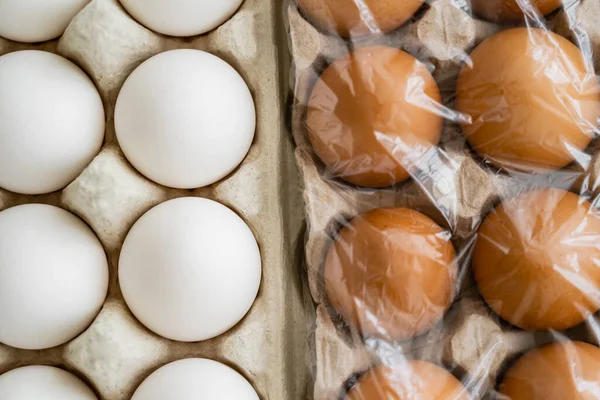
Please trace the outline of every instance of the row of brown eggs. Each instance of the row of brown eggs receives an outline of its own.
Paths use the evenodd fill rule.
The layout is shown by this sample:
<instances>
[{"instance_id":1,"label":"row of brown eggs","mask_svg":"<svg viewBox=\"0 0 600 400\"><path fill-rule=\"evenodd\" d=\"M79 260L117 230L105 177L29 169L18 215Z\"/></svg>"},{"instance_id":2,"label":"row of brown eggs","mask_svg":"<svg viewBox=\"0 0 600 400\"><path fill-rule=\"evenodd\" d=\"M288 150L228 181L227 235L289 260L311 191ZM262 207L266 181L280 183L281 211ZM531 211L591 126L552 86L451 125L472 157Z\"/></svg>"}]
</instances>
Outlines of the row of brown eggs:
<instances>
[{"instance_id":1,"label":"row of brown eggs","mask_svg":"<svg viewBox=\"0 0 600 400\"><path fill-rule=\"evenodd\" d=\"M560 189L541 189L528 192L504 201L486 217L479 229L473 250L472 265L476 282L483 297L492 309L505 320L518 327L528 330L565 330L581 323L600 308L600 271L597 267L600 251L597 245L600 234L600 213L584 198ZM450 233L419 212L405 208L382 208L369 211L356 217L341 229L328 251L324 267L325 283L330 303L347 323L361 335L395 341L410 339L428 330L440 320L454 299L458 268Z\"/></svg>"},{"instance_id":2,"label":"row of brown eggs","mask_svg":"<svg viewBox=\"0 0 600 400\"><path fill-rule=\"evenodd\" d=\"M519 28L505 30L480 44L468 57L458 77L454 111L442 104L439 88L426 66L407 53L390 47L365 47L331 63L313 87L307 108L306 125L312 147L331 175L358 186L378 188L390 186L406 180L419 168L419 162L439 145L445 116L460 124L466 140L483 159L501 169L533 173L560 169L575 161L585 165L585 150L596 132L600 109L600 84L580 50L569 41L545 29ZM506 200L487 216L479 229L471 263L479 291L489 306L506 321L525 330L564 330L579 324L600 308L600 277L596 265L600 251L595 244L600 234L600 215L586 199L560 189L541 189ZM339 231L327 253L324 270L326 292L332 307L359 336L401 342L426 332L441 320L455 298L458 268L450 234L422 213L404 208L375 209L355 217ZM580 342L561 342L535 349L523 356L508 370L498 388L501 395L511 400L562 399L588 399L600 372L600 348ZM365 373L346 395L347 400L402 398L469 399L467 391L456 378L443 369L427 362L406 359L399 365L380 365ZM339 0L321 1L297 0L300 10L320 28L347 38L392 31L408 20L424 3L418 0L402 2ZM475 13L496 22L513 22L536 13L515 0L475 1L470 2ZM548 14L562 5L561 0L522 2L533 5L540 14Z\"/></svg>"},{"instance_id":3,"label":"row of brown eggs","mask_svg":"<svg viewBox=\"0 0 600 400\"><path fill-rule=\"evenodd\" d=\"M600 348L586 343L573 341L562 341L536 348L523 355L507 370L498 386L497 400L590 400L598 398L598 378L600 374ZM471 399L465 387L452 375L445 370L431 363L420 361L403 361L392 366L382 365L372 369L363 375L347 394L344 400L415 399L442 400L467 400Z\"/></svg>"},{"instance_id":4,"label":"row of brown eggs","mask_svg":"<svg viewBox=\"0 0 600 400\"><path fill-rule=\"evenodd\" d=\"M373 0L297 0L298 6L315 25L328 32L335 33L345 38L365 36L374 33L387 33L394 30L409 20L424 4L426 0L385 1ZM465 0L475 14L496 22L507 23L516 22L524 18L524 14L533 15L539 14L546 15L558 9L563 4L562 0Z\"/></svg>"},{"instance_id":5,"label":"row of brown eggs","mask_svg":"<svg viewBox=\"0 0 600 400\"><path fill-rule=\"evenodd\" d=\"M309 139L316 153L334 176L356 185L366 187L385 187L404 181L424 166L420 165L439 144L445 115L451 115L454 122L459 123L468 142L483 159L496 166L510 171L545 172L563 168L576 160L583 164L589 157L584 152L597 130L597 121L600 116L600 86L595 75L576 46L557 34L538 28L514 28L498 33L480 44L472 53L459 74L456 89L455 111L447 108L442 102L437 84L425 65L401 50L384 46L361 48L335 61L327 67L313 88L309 99L306 122Z\"/></svg>"},{"instance_id":6,"label":"row of brown eggs","mask_svg":"<svg viewBox=\"0 0 600 400\"><path fill-rule=\"evenodd\" d=\"M600 271L597 266L600 255L600 213L584 198L560 189L539 189L506 200L490 213L479 228L473 251L472 266L477 287L490 308L506 321L522 329L561 331L578 325L600 309ZM340 230L327 253L324 269L326 291L332 306L355 333L362 337L394 342L410 339L425 332L440 322L455 298L458 268L450 234L422 213L405 208L384 208L369 211L356 217ZM586 399L587 389L580 386L600 376L600 350L590 344L562 344L536 350L512 367L498 389L512 400L533 400ZM436 400L468 399L467 392L451 374L433 365L418 361L411 361L401 365L381 365L365 374L347 394L347 400L387 399L390 394L401 396L407 393L418 393ZM550 380L539 379L535 369L547 370L554 377ZM568 364L575 363L571 373Z\"/></svg>"}]
</instances>

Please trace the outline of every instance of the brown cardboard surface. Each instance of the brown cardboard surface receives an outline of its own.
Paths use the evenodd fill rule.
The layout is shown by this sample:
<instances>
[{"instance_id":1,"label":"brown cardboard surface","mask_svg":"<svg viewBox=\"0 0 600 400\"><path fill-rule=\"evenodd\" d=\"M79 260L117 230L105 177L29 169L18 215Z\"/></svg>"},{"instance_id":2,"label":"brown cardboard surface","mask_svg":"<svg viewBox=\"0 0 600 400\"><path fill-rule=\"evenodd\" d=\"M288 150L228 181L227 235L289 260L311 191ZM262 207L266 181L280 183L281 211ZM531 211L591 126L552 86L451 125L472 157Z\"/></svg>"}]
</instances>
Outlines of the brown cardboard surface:
<instances>
[{"instance_id":1,"label":"brown cardboard surface","mask_svg":"<svg viewBox=\"0 0 600 400\"><path fill-rule=\"evenodd\" d=\"M107 120L106 138L102 150L77 179L60 192L39 196L24 196L0 190L0 210L19 204L35 202L57 205L73 212L89 224L103 243L110 262L110 286L107 300L98 317L86 331L67 344L43 351L24 351L0 345L0 373L22 365L45 364L62 367L84 378L94 389L102 400L128 400L142 380L161 365L185 357L207 357L230 364L246 377L264 400L300 399L306 397L309 349L305 334L308 324L299 280L294 267L297 262L296 245L302 224L302 212L297 203L297 181L290 140L283 132L282 99L280 95L277 38L281 10L277 2L268 0L247 0L231 19L215 30L202 36L182 39L170 38L153 33L136 22L122 9L117 0L94 0L77 15L59 40L36 45L28 45L0 39L0 54L23 49L36 49L50 51L71 59L90 75L103 98ZM180 343L167 340L149 331L132 316L122 298L117 281L117 264L120 247L129 229L139 216L156 204L180 196L200 196L220 201L233 209L250 225L260 246L263 265L263 276L258 297L247 316L230 331L214 339L197 343ZM206 50L228 61L243 77L252 91L257 109L257 129L254 142L246 159L230 176L211 186L193 191L173 190L153 183L134 170L124 157L115 138L113 119L114 104L121 85L134 68L156 53L177 48L189 48Z\"/></svg>"}]
</instances>

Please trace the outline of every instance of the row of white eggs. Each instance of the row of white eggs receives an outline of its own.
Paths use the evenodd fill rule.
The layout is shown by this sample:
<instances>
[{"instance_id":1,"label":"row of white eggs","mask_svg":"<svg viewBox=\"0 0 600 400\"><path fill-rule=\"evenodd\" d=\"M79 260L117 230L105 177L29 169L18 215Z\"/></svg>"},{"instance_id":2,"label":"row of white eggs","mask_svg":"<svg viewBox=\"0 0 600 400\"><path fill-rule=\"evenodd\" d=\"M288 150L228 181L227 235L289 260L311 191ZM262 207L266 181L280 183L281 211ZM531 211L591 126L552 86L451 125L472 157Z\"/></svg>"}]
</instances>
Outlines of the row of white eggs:
<instances>
[{"instance_id":1,"label":"row of white eggs","mask_svg":"<svg viewBox=\"0 0 600 400\"><path fill-rule=\"evenodd\" d=\"M195 1L179 0L119 0L124 8L138 21L147 27L159 33L172 36L192 36L205 33L219 26L232 16L241 4L243 0L199 0ZM57 38L63 33L74 16L86 6L91 0L0 0L0 36L16 41L29 43L47 41Z\"/></svg>"},{"instance_id":2,"label":"row of white eggs","mask_svg":"<svg viewBox=\"0 0 600 400\"><path fill-rule=\"evenodd\" d=\"M135 392L131 400L160 400L169 399L176 400L197 399L258 400L257 394L244 377L229 367L218 362L206 359L185 359L168 364L158 369L142 382ZM42 365L22 367L11 371L0 376L0 399L7 400L41 399L50 400L97 400L96 394L80 379L68 372L58 368Z\"/></svg>"},{"instance_id":3,"label":"row of white eggs","mask_svg":"<svg viewBox=\"0 0 600 400\"><path fill-rule=\"evenodd\" d=\"M261 281L261 259L258 246L251 231L241 218L227 207L207 199L187 197L168 201L151 209L136 222L128 234L121 251L118 267L119 284L127 304L139 321L152 331L169 339L189 342L210 339L230 329L244 317L256 298ZM54 347L72 339L86 329L100 311L107 293L109 276L107 258L99 241L89 227L74 215L58 207L40 204L28 204L10 208L0 213L0 342L13 347L32 350ZM231 391L231 396L208 398L255 399L249 384L233 371L209 361L199 361L194 364L177 364L154 374L141 386L135 399L148 400L165 398L178 399L190 398L191 394L209 394L223 385L221 394ZM0 378L0 398L4 400L35 398L28 390L57 391L48 400L87 400L94 397L70 384L76 380L52 369L24 369L12 370ZM185 381L175 383L170 374ZM69 381L59 385L56 379ZM162 396L166 391L172 395Z\"/></svg>"},{"instance_id":4,"label":"row of white eggs","mask_svg":"<svg viewBox=\"0 0 600 400\"><path fill-rule=\"evenodd\" d=\"M165 186L184 189L206 186L224 178L242 162L252 144L256 123L255 108L251 93L241 76L228 63L204 51L184 49L164 52L142 63L127 79L118 95L114 116L117 138L125 155L135 168L150 179ZM42 194L62 189L78 176L98 152L104 140L105 116L102 101L93 83L81 69L63 57L43 51L26 50L10 53L0 57L0 119L3 123L0 132L0 187L21 194Z\"/></svg>"},{"instance_id":5,"label":"row of white eggs","mask_svg":"<svg viewBox=\"0 0 600 400\"><path fill-rule=\"evenodd\" d=\"M169 187L184 189L206 186L224 178L241 163L252 143L256 124L255 108L250 91L241 77L229 64L210 54L194 50L175 50L155 56L138 67L127 80L119 94L115 110L115 127L119 143L128 160L143 174L153 181ZM36 51L20 51L0 57L0 120L4 121L0 134L0 187L21 194L42 194L62 189L78 175L98 152L104 139L105 117L102 101L91 80L73 63L54 54ZM196 35L209 31L227 20L241 4L242 0L224 0L220 1L122 0L122 5L136 18L148 27L162 33L178 36ZM54 39L62 34L70 21L91 0L0 0L0 36L18 41L36 42Z\"/></svg>"},{"instance_id":6,"label":"row of white eggs","mask_svg":"<svg viewBox=\"0 0 600 400\"><path fill-rule=\"evenodd\" d=\"M172 340L190 342L205 340L220 335L238 323L249 310L257 295L261 278L261 260L259 248L251 231L242 219L228 208L212 200L193 197L186 197L165 202L145 213L131 228L122 247L118 263L119 284L127 305L140 322L155 333ZM93 321L103 304L108 290L109 270L107 259L101 244L90 228L76 216L60 208L42 204L27 204L0 211L0 342L16 348L36 350L58 346L76 337Z\"/></svg>"},{"instance_id":7,"label":"row of white eggs","mask_svg":"<svg viewBox=\"0 0 600 400\"><path fill-rule=\"evenodd\" d=\"M141 217L131 229L122 248L118 267L119 283L126 302L136 318L153 332L173 340L196 341L212 338L228 330L243 318L256 298L261 278L261 260L258 246L250 229L233 211L213 201L197 198L183 198L160 204ZM127 80L119 94L115 112L115 126L120 147L136 169L155 182L175 188L193 188L209 185L223 178L240 164L250 147L256 127L253 99L244 81L230 65L206 52L178 49L155 56L138 67ZM101 244L88 226L71 213L53 206L32 204L13 207L0 214L0 342L21 349L41 349L56 346L71 340L89 326L101 308L108 290L108 263ZM62 189L78 176L100 149L104 139L105 115L101 99L91 80L75 64L54 54L37 51L20 51L0 57L0 187L23 194L42 194ZM197 397L255 400L257 396L251 385L233 369L212 360L190 359L171 363L154 372L138 387L133 400L179 399ZM158 32L175 36L202 34L224 22L239 6L242 0L184 2L123 0L122 5L139 21ZM60 36L74 15L90 0L0 0L0 36L22 42L46 41ZM96 396L80 379L62 369L46 366L27 366L0 375L0 399L9 400L44 397L50 400L96 400Z\"/></svg>"}]
</instances>

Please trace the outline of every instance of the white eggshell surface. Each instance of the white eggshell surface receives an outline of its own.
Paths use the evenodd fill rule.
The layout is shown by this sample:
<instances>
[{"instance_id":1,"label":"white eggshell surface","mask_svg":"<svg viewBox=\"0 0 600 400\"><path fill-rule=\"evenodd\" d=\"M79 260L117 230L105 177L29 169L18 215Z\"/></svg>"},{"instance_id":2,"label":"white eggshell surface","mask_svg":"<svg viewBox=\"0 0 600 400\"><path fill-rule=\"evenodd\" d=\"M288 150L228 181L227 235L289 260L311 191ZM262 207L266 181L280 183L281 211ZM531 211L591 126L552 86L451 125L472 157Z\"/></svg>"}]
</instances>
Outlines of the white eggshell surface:
<instances>
[{"instance_id":1,"label":"white eggshell surface","mask_svg":"<svg viewBox=\"0 0 600 400\"><path fill-rule=\"evenodd\" d=\"M209 31L219 26L232 16L241 4L243 0L120 0L125 9L139 22L149 28L159 33L172 36L189 36L198 35Z\"/></svg>"},{"instance_id":2,"label":"white eggshell surface","mask_svg":"<svg viewBox=\"0 0 600 400\"><path fill-rule=\"evenodd\" d=\"M14 41L31 43L51 40L56 38L63 34L68 25L78 12L82 10L91 0L0 0L0 36Z\"/></svg>"},{"instance_id":3,"label":"white eggshell surface","mask_svg":"<svg viewBox=\"0 0 600 400\"><path fill-rule=\"evenodd\" d=\"M115 110L115 128L119 143L126 157L137 170L150 179L165 186L186 189L209 185L225 177L242 162L252 143L256 125L256 114L253 99L245 82L235 69L219 58L203 51L185 49L165 52L151 58L142 64L128 77L119 94Z\"/></svg>"},{"instance_id":4,"label":"white eggshell surface","mask_svg":"<svg viewBox=\"0 0 600 400\"><path fill-rule=\"evenodd\" d=\"M47 52L31 50L10 53L0 57L0 187L15 192L26 194L42 194L62 189L77 177L99 151L104 139L105 117L102 101L93 83L81 69L63 57Z\"/></svg>"},{"instance_id":5,"label":"white eggshell surface","mask_svg":"<svg viewBox=\"0 0 600 400\"><path fill-rule=\"evenodd\" d=\"M234 326L248 311L256 298L261 278L261 259L259 249L251 230L239 216L223 205L208 199L189 197L167 201L155 207L142 216L132 227L125 240L119 259L119 281L125 301L138 320L153 332L170 339L189 342L204 340L220 335Z\"/></svg>"},{"instance_id":6,"label":"white eggshell surface","mask_svg":"<svg viewBox=\"0 0 600 400\"><path fill-rule=\"evenodd\" d=\"M64 370L58 368L47 366L36 365L14 369L0 376L0 399L5 400L97 400L97 398L91 389L80 379L74 375Z\"/></svg>"},{"instance_id":7,"label":"white eggshell surface","mask_svg":"<svg viewBox=\"0 0 600 400\"><path fill-rule=\"evenodd\" d=\"M71 340L89 326L102 307L108 288L108 267L106 255L98 239L88 226L71 213L54 206L38 204L29 204L10 208L0 212L0 342L13 347L25 349L41 349L53 347Z\"/></svg>"},{"instance_id":8,"label":"white eggshell surface","mask_svg":"<svg viewBox=\"0 0 600 400\"><path fill-rule=\"evenodd\" d=\"M185 359L168 364L151 374L140 386L133 395L132 400L189 400L193 399L220 400L259 400L258 396L255 391L245 378L233 369L221 363L206 359Z\"/></svg>"}]
</instances>

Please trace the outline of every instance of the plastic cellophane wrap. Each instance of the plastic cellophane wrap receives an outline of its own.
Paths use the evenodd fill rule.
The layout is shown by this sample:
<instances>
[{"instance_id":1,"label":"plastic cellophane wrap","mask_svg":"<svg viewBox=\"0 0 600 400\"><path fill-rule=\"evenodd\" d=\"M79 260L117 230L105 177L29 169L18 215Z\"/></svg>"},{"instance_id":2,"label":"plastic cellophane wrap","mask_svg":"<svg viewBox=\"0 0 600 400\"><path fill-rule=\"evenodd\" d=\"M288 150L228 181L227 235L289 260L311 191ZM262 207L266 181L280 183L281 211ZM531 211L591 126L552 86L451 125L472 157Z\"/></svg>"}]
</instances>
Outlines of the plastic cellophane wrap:
<instances>
[{"instance_id":1,"label":"plastic cellophane wrap","mask_svg":"<svg viewBox=\"0 0 600 400\"><path fill-rule=\"evenodd\" d=\"M310 339L314 353L312 394L316 400L460 400L471 399L556 400L600 400L600 329L597 312L600 308L600 212L597 208L600 167L598 145L600 109L600 0L287 0L283 6L291 58L291 130L297 147L295 153L302 176L307 224L305 259L308 303L316 309Z\"/></svg>"}]
</instances>

